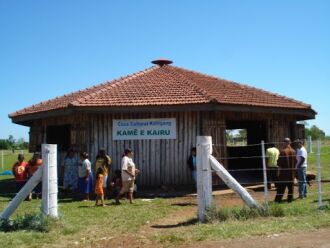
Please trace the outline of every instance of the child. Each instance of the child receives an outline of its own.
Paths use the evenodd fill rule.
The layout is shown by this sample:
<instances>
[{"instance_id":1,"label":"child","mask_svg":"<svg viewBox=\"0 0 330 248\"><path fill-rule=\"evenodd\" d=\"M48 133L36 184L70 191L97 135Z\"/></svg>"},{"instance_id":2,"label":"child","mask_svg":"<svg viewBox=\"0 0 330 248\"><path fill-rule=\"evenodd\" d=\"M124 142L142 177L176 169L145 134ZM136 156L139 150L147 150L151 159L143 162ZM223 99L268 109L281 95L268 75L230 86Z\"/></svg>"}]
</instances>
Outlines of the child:
<instances>
[{"instance_id":1,"label":"child","mask_svg":"<svg viewBox=\"0 0 330 248\"><path fill-rule=\"evenodd\" d=\"M95 191L96 195L96 199L95 206L98 206L98 202L100 199L102 207L103 206L105 206L104 201L104 194L103 185L104 175L103 177L104 171L102 167L100 167L97 169L96 176Z\"/></svg>"},{"instance_id":2,"label":"child","mask_svg":"<svg viewBox=\"0 0 330 248\"><path fill-rule=\"evenodd\" d=\"M112 193L114 197L118 197L117 196L119 193L122 186L121 172L122 171L117 169L115 172L115 174L111 181L111 193Z\"/></svg>"}]
</instances>

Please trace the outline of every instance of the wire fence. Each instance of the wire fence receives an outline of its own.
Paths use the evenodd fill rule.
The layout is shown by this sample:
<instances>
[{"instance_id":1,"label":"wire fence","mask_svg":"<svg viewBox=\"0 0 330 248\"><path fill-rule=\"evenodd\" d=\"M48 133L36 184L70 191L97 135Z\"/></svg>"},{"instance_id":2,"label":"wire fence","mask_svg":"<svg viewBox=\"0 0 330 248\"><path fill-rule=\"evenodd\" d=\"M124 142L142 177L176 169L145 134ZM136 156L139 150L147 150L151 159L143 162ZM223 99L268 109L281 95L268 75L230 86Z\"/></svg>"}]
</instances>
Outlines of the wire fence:
<instances>
[{"instance_id":1,"label":"wire fence","mask_svg":"<svg viewBox=\"0 0 330 248\"><path fill-rule=\"evenodd\" d=\"M242 186L259 185L263 185L266 196L268 197L268 186L270 182L271 184L278 183L290 183L293 181L282 180L270 181L267 168L264 168L263 164L266 158L261 151L265 152L265 146L269 144L283 145L283 142L262 142L255 144L248 144L247 147L254 147L258 155L228 156L216 156L216 159L221 162L226 161L228 162L227 171L235 177L239 181ZM318 190L318 198L319 204L323 204L322 199L325 197L330 198L330 187L322 188L322 184L326 184L330 182L330 145L329 143L313 142L313 144L307 144L307 146L312 148L308 154L309 158L313 158L313 166L308 165L309 170L314 173L315 178L308 178L306 183L317 182ZM32 155L26 150L14 150L16 151L0 150L0 172L4 172L6 168L5 168L4 164L8 164L12 165L18 154L24 154L27 160ZM1 195L6 195L8 196L15 195L15 190L7 190L7 192L0 192ZM281 168L280 172L296 173L296 170L289 168ZM232 168L231 164L235 164L235 160L241 160L241 166L236 166L236 168ZM228 146L220 144L212 144L213 148L229 147ZM0 180L0 188L4 185L8 185L8 180ZM7 165L7 170L12 170ZM221 182L217 185L224 185ZM286 157L284 156L279 156L279 158ZM299 182L295 181L296 186ZM253 166L246 166L251 164Z\"/></svg>"},{"instance_id":2,"label":"wire fence","mask_svg":"<svg viewBox=\"0 0 330 248\"><path fill-rule=\"evenodd\" d=\"M299 181L298 169L294 167L288 168L277 167L279 168L266 167L266 162L265 147L269 144L274 144L278 147L283 146L283 142L270 142L266 143L262 142L257 144L250 144L236 147L238 150L245 147L255 147L254 152L248 151L254 154L250 156L246 154L239 156L217 156L216 158L218 161L226 164L227 170L243 186L258 185L263 188L264 198L265 205L268 205L269 200L269 189L276 189L281 199L283 196L283 191L278 189L284 185L289 188L294 186L298 186L304 181ZM308 165L309 171L307 172L305 184L310 186L312 182L317 182L317 196L318 206L321 207L324 205L323 199L327 197L326 201L330 202L330 187L325 184L330 182L330 145L327 143L321 146L321 142L317 141L315 145L311 144L311 140L309 140L308 149L309 151L308 156L312 162L312 166ZM212 144L213 150L218 148L229 147L221 144ZM290 156L279 156L279 159L284 158L290 158ZM218 185L225 185L221 181ZM230 149L236 149L233 145ZM271 185L277 186L272 188ZM296 157L296 155L291 157Z\"/></svg>"}]
</instances>

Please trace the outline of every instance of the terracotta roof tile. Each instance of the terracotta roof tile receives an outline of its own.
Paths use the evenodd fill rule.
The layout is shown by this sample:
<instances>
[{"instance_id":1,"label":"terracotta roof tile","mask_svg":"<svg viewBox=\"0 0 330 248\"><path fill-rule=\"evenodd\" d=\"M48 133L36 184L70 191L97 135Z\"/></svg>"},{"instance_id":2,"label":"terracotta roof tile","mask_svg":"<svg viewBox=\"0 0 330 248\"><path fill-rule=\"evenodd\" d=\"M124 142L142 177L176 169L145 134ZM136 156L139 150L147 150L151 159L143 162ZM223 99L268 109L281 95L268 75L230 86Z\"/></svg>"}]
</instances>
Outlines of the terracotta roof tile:
<instances>
[{"instance_id":1,"label":"terracotta roof tile","mask_svg":"<svg viewBox=\"0 0 330 248\"><path fill-rule=\"evenodd\" d=\"M124 106L128 107L137 106L183 105L188 104L204 104L212 102L216 102L220 104L241 105L300 109L311 109L311 106L296 100L249 86L222 79L169 65L154 66L145 70L117 79L110 81L82 90L46 101L23 109L11 114L10 117L13 117L30 114L58 109L64 109L71 106L82 107L109 107Z\"/></svg>"}]
</instances>

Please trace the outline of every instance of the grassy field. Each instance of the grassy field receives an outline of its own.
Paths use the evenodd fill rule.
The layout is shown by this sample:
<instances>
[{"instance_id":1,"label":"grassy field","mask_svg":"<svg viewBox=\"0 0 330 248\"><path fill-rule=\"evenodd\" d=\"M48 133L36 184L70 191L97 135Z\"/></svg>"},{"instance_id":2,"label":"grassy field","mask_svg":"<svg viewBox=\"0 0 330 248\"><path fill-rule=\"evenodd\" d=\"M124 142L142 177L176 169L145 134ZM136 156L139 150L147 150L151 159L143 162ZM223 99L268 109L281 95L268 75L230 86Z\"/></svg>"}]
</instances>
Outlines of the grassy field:
<instances>
[{"instance_id":1,"label":"grassy field","mask_svg":"<svg viewBox=\"0 0 330 248\"><path fill-rule=\"evenodd\" d=\"M92 246L98 247L107 246L115 247L121 245L147 247L173 247L183 244L187 244L212 240L217 240L256 235L265 235L284 232L295 232L301 230L310 230L330 226L330 208L326 207L323 211L317 208L317 190L315 182L310 189L308 198L288 203L279 204L284 212L284 217L261 217L238 221L239 220L216 221L204 224L196 222L196 197L182 197L167 199L155 199L149 200L137 199L133 206L124 201L122 205L114 205L108 200L109 207L94 207L94 202L78 202L68 198L60 199L59 206L60 220L49 233L42 233L35 231L19 231L7 233L0 232L1 247L69 247L73 246L77 247ZM12 179L0 177L0 210L4 209L10 199L9 193L14 193L14 183ZM40 199L22 203L12 218L29 213L40 213ZM330 179L330 146L323 145L321 158L322 174L322 179ZM239 199L231 203L235 195L228 195L224 196L217 196L213 199L219 203L217 207L228 208L238 208ZM330 183L323 183L323 200L329 207L330 195ZM316 171L315 153L309 156L309 171ZM17 153L6 159L5 169L9 169L16 158ZM253 196L262 202L262 192L250 192Z\"/></svg>"}]
</instances>

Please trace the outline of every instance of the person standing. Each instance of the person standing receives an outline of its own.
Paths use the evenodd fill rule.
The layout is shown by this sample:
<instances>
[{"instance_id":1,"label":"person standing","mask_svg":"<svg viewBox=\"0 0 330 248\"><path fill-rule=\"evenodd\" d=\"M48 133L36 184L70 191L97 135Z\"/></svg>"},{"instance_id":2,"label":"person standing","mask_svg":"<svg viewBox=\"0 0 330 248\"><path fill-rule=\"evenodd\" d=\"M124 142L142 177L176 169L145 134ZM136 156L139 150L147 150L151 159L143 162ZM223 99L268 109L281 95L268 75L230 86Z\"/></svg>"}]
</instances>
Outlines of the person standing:
<instances>
[{"instance_id":1,"label":"person standing","mask_svg":"<svg viewBox=\"0 0 330 248\"><path fill-rule=\"evenodd\" d=\"M79 175L78 182L78 186L79 190L83 197L83 201L88 201L89 199L89 194L92 192L93 188L93 179L91 171L91 163L88 158L89 157L87 152L83 152L81 153L80 154L80 159L81 161L78 168L78 177Z\"/></svg>"},{"instance_id":2,"label":"person standing","mask_svg":"<svg viewBox=\"0 0 330 248\"><path fill-rule=\"evenodd\" d=\"M17 158L17 162L13 164L12 169L13 174L15 177L16 189L17 193L21 190L24 185L26 184L28 176L27 169L28 164L25 160L24 162L24 156L23 154L19 154ZM29 200L31 200L30 198L29 196Z\"/></svg>"},{"instance_id":3,"label":"person standing","mask_svg":"<svg viewBox=\"0 0 330 248\"><path fill-rule=\"evenodd\" d=\"M129 201L132 205L133 201L134 184L135 178L140 171L136 168L134 163L132 159L133 153L134 152L130 149L125 149L124 155L123 156L121 162L122 174L121 172L122 178L122 187L119 193L116 198L116 204L120 204L119 199L126 193L128 193L128 197Z\"/></svg>"},{"instance_id":4,"label":"person standing","mask_svg":"<svg viewBox=\"0 0 330 248\"><path fill-rule=\"evenodd\" d=\"M96 174L95 191L96 197L95 206L99 206L98 203L100 200L101 202L101 206L106 206L104 202L104 197L103 184L103 180L104 176L103 175L104 173L102 168L101 167L97 170Z\"/></svg>"},{"instance_id":5,"label":"person standing","mask_svg":"<svg viewBox=\"0 0 330 248\"><path fill-rule=\"evenodd\" d=\"M299 188L299 198L302 199L306 197L307 197L307 184L306 180L307 162L307 152L304 146L303 145L303 141L301 140L296 140L295 142L297 146L297 150L296 159L297 160L296 167L297 172L298 176Z\"/></svg>"},{"instance_id":6,"label":"person standing","mask_svg":"<svg viewBox=\"0 0 330 248\"><path fill-rule=\"evenodd\" d=\"M95 168L95 174L99 168L102 168L103 174L103 186L104 194L106 195L107 192L108 176L110 173L110 168L112 161L111 157L110 156L106 154L106 150L103 148L102 147L99 151L97 156L96 157L94 168Z\"/></svg>"},{"instance_id":7,"label":"person standing","mask_svg":"<svg viewBox=\"0 0 330 248\"><path fill-rule=\"evenodd\" d=\"M77 190L78 182L78 160L75 156L73 149L69 149L63 163L64 172L64 176L63 185L66 190L71 190L69 191L73 192Z\"/></svg>"},{"instance_id":8,"label":"person standing","mask_svg":"<svg viewBox=\"0 0 330 248\"><path fill-rule=\"evenodd\" d=\"M197 173L196 156L196 147L193 147L191 150L191 154L187 161L189 169L190 169L192 178L194 183L195 188L196 188L197 182Z\"/></svg>"},{"instance_id":9,"label":"person standing","mask_svg":"<svg viewBox=\"0 0 330 248\"><path fill-rule=\"evenodd\" d=\"M122 183L121 170L117 170L119 169L115 170L115 174L112 179L111 182L110 186L111 188L111 192L114 197L115 198L116 198L120 191L122 187Z\"/></svg>"},{"instance_id":10,"label":"person standing","mask_svg":"<svg viewBox=\"0 0 330 248\"><path fill-rule=\"evenodd\" d=\"M28 170L28 177L31 178L35 173L42 165L42 161L40 152L36 152L32 155L34 156L29 160L27 168ZM35 187L34 191L36 198L37 199L41 197L42 187L42 182L41 182ZM29 198L33 198L31 192Z\"/></svg>"},{"instance_id":11,"label":"person standing","mask_svg":"<svg viewBox=\"0 0 330 248\"><path fill-rule=\"evenodd\" d=\"M284 141L284 145L283 149L281 149L279 158L278 163L279 169L279 173L277 191L275 199L275 202L281 202L286 188L288 189L288 194L287 201L292 203L293 199L294 175L295 163L295 157L296 155L294 150L291 146L291 142L290 138L285 138Z\"/></svg>"},{"instance_id":12,"label":"person standing","mask_svg":"<svg viewBox=\"0 0 330 248\"><path fill-rule=\"evenodd\" d=\"M267 173L268 189L271 189L271 184L274 183L276 189L277 186L278 174L278 165L277 165L280 152L279 151L275 146L275 144L271 143L266 151L266 155Z\"/></svg>"}]
</instances>

